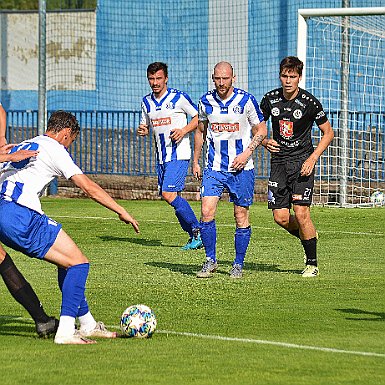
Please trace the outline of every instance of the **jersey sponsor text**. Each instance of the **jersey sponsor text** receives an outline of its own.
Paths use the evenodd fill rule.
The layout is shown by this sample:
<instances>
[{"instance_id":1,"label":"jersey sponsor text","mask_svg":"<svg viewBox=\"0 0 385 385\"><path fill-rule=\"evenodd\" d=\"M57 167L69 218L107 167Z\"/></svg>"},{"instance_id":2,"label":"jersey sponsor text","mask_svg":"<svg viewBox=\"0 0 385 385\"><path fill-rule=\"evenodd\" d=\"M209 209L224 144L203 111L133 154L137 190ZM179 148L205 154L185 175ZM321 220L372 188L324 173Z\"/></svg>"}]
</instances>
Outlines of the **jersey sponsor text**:
<instances>
[{"instance_id":1,"label":"jersey sponsor text","mask_svg":"<svg viewBox=\"0 0 385 385\"><path fill-rule=\"evenodd\" d=\"M153 119L151 120L153 127L157 127L161 126L170 125L171 123L171 117L163 117L165 118Z\"/></svg>"},{"instance_id":2,"label":"jersey sponsor text","mask_svg":"<svg viewBox=\"0 0 385 385\"><path fill-rule=\"evenodd\" d=\"M239 130L239 123L212 123L211 126L212 131L215 132L238 132Z\"/></svg>"}]
</instances>

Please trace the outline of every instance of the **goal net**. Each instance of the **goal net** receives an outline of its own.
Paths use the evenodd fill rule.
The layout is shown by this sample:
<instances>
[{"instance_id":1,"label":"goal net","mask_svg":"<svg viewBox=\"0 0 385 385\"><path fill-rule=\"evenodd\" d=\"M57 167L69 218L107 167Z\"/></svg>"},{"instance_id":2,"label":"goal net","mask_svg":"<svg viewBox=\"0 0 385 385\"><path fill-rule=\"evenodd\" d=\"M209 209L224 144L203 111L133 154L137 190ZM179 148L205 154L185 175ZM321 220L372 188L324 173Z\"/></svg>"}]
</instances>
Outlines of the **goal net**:
<instances>
[{"instance_id":1,"label":"goal net","mask_svg":"<svg viewBox=\"0 0 385 385\"><path fill-rule=\"evenodd\" d=\"M375 191L385 191L385 8L366 9L350 8L346 14L347 9L299 10L298 25L298 56L305 61L304 87L318 98L323 105L335 132L335 138L320 160L316 170L316 179L314 197L314 203L333 204L346 207L351 206L364 206L373 204L371 197ZM320 129L315 128L315 146L321 137Z\"/></svg>"}]
</instances>

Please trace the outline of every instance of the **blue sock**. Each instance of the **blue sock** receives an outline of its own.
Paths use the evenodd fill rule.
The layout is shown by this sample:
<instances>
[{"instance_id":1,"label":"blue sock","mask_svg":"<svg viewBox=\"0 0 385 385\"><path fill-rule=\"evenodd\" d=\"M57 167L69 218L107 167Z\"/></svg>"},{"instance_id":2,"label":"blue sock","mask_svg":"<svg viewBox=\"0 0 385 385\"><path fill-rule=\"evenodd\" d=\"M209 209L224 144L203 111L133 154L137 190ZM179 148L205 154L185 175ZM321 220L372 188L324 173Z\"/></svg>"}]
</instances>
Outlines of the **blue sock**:
<instances>
[{"instance_id":1,"label":"blue sock","mask_svg":"<svg viewBox=\"0 0 385 385\"><path fill-rule=\"evenodd\" d=\"M209 222L200 222L200 226L201 238L205 249L206 257L212 259L215 263L216 259L216 224L215 220L213 220Z\"/></svg>"},{"instance_id":2,"label":"blue sock","mask_svg":"<svg viewBox=\"0 0 385 385\"><path fill-rule=\"evenodd\" d=\"M239 264L243 267L244 260L251 236L251 228L250 226L246 228L236 228L234 239L236 256L235 259L234 264Z\"/></svg>"},{"instance_id":3,"label":"blue sock","mask_svg":"<svg viewBox=\"0 0 385 385\"><path fill-rule=\"evenodd\" d=\"M79 317L84 315L88 313L89 309L88 303L85 297L84 296L79 306L78 312L77 316ZM65 278L67 274L67 270L63 268L58 267L58 284L61 291L62 291L63 283Z\"/></svg>"},{"instance_id":4,"label":"blue sock","mask_svg":"<svg viewBox=\"0 0 385 385\"><path fill-rule=\"evenodd\" d=\"M64 279L62 283L62 297L61 316L68 316L76 318L78 315L80 305L85 298L85 287L88 274L89 270L89 263L85 263L69 267L66 271ZM59 274L64 275L62 272Z\"/></svg>"},{"instance_id":5,"label":"blue sock","mask_svg":"<svg viewBox=\"0 0 385 385\"><path fill-rule=\"evenodd\" d=\"M199 228L199 224L194 212L188 202L183 198L178 195L171 203L171 206L175 209L175 213L183 230L189 233L191 239L194 235L193 230Z\"/></svg>"}]
</instances>

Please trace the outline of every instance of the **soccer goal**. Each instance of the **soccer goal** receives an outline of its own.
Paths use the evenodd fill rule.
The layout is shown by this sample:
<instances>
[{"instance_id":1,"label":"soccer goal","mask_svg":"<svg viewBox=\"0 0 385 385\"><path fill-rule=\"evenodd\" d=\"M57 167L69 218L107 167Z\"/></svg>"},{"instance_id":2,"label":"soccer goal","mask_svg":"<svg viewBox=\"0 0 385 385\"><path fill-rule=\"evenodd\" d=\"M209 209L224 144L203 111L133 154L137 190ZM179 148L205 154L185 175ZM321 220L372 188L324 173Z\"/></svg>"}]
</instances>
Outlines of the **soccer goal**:
<instances>
[{"instance_id":1,"label":"soccer goal","mask_svg":"<svg viewBox=\"0 0 385 385\"><path fill-rule=\"evenodd\" d=\"M298 9L298 33L297 56L306 64L301 86L315 95L322 103L335 132L335 139L321 158L317 166L314 196L314 203L338 205L344 207L373 205L371 197L375 191L385 191L385 7L367 8ZM321 137L319 129L314 128L316 141Z\"/></svg>"}]
</instances>

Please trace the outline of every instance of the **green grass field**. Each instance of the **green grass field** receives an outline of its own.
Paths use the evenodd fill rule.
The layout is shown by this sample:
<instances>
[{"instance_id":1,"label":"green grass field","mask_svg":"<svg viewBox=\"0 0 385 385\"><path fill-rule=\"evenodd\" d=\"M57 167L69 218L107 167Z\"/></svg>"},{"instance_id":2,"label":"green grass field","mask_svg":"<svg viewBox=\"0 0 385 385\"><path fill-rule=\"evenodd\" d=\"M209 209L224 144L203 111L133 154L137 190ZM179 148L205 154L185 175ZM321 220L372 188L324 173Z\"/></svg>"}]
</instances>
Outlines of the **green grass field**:
<instances>
[{"instance_id":1,"label":"green grass field","mask_svg":"<svg viewBox=\"0 0 385 385\"><path fill-rule=\"evenodd\" d=\"M202 280L195 277L204 259L204 251L180 251L187 238L180 229L171 208L159 201L124 201L120 202L140 221L141 233L137 235L111 212L89 200L44 198L43 205L46 213L61 223L92 262L86 295L93 315L110 327L118 329L121 312L129 305L143 303L153 308L158 318L158 328L152 339L144 340L127 339L99 340L97 344L85 346L57 346L50 340L41 340L36 337L33 323L27 312L14 301L1 280L0 333L1 384L94 384L251 384L292 385L385 384L385 209L345 209L313 207L312 214L320 235L319 246L320 276L315 279L303 279L299 273L303 267L303 252L299 241L278 228L265 204L256 204L251 207L252 235L242 280L230 280L228 274L233 257L233 242L234 226L232 205L221 201L217 213L219 270L212 279ZM11 250L10 254L37 292L47 311L59 317L60 299L54 266L24 256ZM194 210L199 213L199 202L192 202Z\"/></svg>"}]
</instances>

